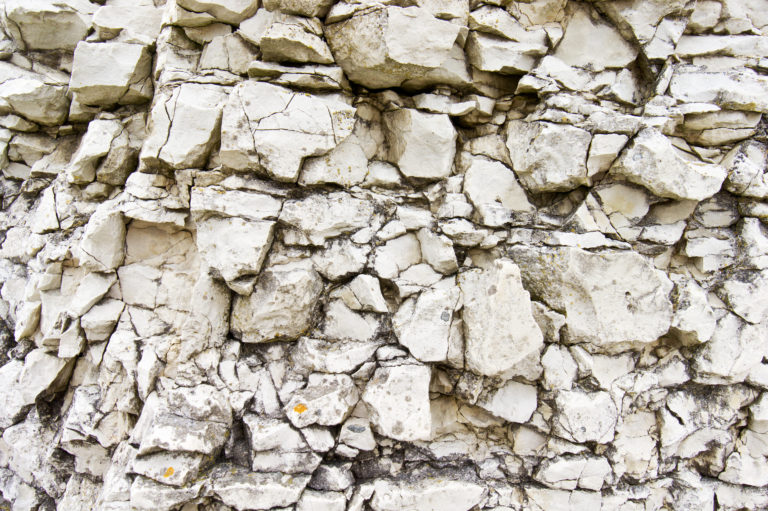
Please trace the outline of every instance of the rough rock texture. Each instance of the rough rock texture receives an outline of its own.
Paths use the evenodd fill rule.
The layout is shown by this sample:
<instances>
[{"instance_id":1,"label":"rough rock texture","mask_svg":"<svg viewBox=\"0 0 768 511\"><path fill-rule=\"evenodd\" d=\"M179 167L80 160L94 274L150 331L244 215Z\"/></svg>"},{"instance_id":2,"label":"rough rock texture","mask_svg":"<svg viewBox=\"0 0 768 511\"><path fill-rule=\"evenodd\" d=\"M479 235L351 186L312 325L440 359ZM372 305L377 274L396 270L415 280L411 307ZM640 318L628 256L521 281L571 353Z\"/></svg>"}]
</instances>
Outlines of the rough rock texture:
<instances>
[{"instance_id":1,"label":"rough rock texture","mask_svg":"<svg viewBox=\"0 0 768 511\"><path fill-rule=\"evenodd\" d=\"M768 7L760 0L0 0L0 511L735 511L768 510L768 122Z\"/></svg>"}]
</instances>

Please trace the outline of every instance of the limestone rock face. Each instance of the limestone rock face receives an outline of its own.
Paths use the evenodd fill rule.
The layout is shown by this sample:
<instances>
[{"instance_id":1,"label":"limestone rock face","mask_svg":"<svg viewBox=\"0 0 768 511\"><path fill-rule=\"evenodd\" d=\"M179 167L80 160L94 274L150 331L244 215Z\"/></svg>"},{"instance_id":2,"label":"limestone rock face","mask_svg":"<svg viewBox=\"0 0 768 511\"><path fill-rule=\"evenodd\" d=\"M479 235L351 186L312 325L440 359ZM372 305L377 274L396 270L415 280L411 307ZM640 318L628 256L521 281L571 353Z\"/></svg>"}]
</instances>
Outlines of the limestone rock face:
<instances>
[{"instance_id":1,"label":"limestone rock face","mask_svg":"<svg viewBox=\"0 0 768 511\"><path fill-rule=\"evenodd\" d=\"M768 141L768 8L758 0L0 0L0 510L29 511L623 511L768 509Z\"/></svg>"},{"instance_id":2,"label":"limestone rock face","mask_svg":"<svg viewBox=\"0 0 768 511\"><path fill-rule=\"evenodd\" d=\"M376 89L399 86L405 81L420 78L445 64L448 60L460 30L458 26L446 21L437 19L420 7L408 7L404 8L391 6L371 9L354 14L350 17L327 26L327 38L335 59L352 81L369 88Z\"/></svg>"}]
</instances>

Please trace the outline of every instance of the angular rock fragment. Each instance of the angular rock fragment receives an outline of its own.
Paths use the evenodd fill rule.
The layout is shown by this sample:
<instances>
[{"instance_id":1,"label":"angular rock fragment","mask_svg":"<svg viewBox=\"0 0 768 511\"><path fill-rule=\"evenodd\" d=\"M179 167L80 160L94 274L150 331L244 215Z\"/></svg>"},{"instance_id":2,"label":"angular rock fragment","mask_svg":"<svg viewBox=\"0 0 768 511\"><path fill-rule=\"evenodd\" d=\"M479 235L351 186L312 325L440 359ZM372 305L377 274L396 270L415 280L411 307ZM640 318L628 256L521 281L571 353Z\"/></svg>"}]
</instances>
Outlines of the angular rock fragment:
<instances>
[{"instance_id":1,"label":"angular rock fragment","mask_svg":"<svg viewBox=\"0 0 768 511\"><path fill-rule=\"evenodd\" d=\"M66 2L60 2L52 0L43 0L30 3L24 0L10 0L4 4L4 14L5 24L11 37L21 48L29 50L73 50L78 42L85 38L90 28L92 15L95 9L94 5L85 0L70 0Z\"/></svg>"},{"instance_id":2,"label":"angular rock fragment","mask_svg":"<svg viewBox=\"0 0 768 511\"><path fill-rule=\"evenodd\" d=\"M294 426L301 428L314 424L329 426L340 424L346 419L359 398L359 394L352 380L348 375L340 374L328 374L314 373L309 376L307 386L295 394L284 410L288 418Z\"/></svg>"},{"instance_id":3,"label":"angular rock fragment","mask_svg":"<svg viewBox=\"0 0 768 511\"><path fill-rule=\"evenodd\" d=\"M262 265L272 243L275 222L269 221L251 221L240 218L217 218L213 217L198 222L197 237L198 248L202 256L215 272L229 284L243 277L254 276L261 272Z\"/></svg>"},{"instance_id":4,"label":"angular rock fragment","mask_svg":"<svg viewBox=\"0 0 768 511\"><path fill-rule=\"evenodd\" d=\"M310 325L312 311L323 288L321 279L315 271L304 264L296 263L272 266L262 272L255 290L249 297L237 296L234 301L231 318L232 332L247 343L267 342L278 339L295 339L305 332Z\"/></svg>"},{"instance_id":5,"label":"angular rock fragment","mask_svg":"<svg viewBox=\"0 0 768 511\"><path fill-rule=\"evenodd\" d=\"M420 480L408 481L399 481L380 479L374 482L374 491L370 506L376 511L468 511L478 504L486 494L486 489L481 485L470 481L430 478Z\"/></svg>"},{"instance_id":6,"label":"angular rock fragment","mask_svg":"<svg viewBox=\"0 0 768 511\"><path fill-rule=\"evenodd\" d=\"M428 366L412 364L378 368L365 388L362 399L368 406L373 427L381 435L402 441L429 440L431 433L431 420L428 390L430 378L430 370Z\"/></svg>"},{"instance_id":7,"label":"angular rock fragment","mask_svg":"<svg viewBox=\"0 0 768 511\"><path fill-rule=\"evenodd\" d=\"M472 31L467 41L467 53L469 61L474 67L482 71L506 74L524 74L532 71L539 59L547 54L547 46L538 43L512 41Z\"/></svg>"},{"instance_id":8,"label":"angular rock fragment","mask_svg":"<svg viewBox=\"0 0 768 511\"><path fill-rule=\"evenodd\" d=\"M288 506L298 501L311 476L307 475L291 475L275 473L264 473L250 472L239 467L222 464L215 468L210 475L213 493L225 504L239 511L252 510L264 510L281 507Z\"/></svg>"},{"instance_id":9,"label":"angular rock fragment","mask_svg":"<svg viewBox=\"0 0 768 511\"><path fill-rule=\"evenodd\" d=\"M605 348L631 343L646 343L654 341L668 331L672 321L672 305L669 299L672 283L663 273L655 269L640 255L632 252L615 252L593 253L574 247L543 248L513 247L511 257L519 265L524 283L553 309L565 313L568 338L570 342L589 342Z\"/></svg>"},{"instance_id":10,"label":"angular rock fragment","mask_svg":"<svg viewBox=\"0 0 768 511\"><path fill-rule=\"evenodd\" d=\"M80 243L81 259L81 264L95 271L105 272L114 270L122 264L125 256L125 251L124 247L126 230L122 214L118 211L100 210L92 215L87 225Z\"/></svg>"},{"instance_id":11,"label":"angular rock fragment","mask_svg":"<svg viewBox=\"0 0 768 511\"><path fill-rule=\"evenodd\" d=\"M221 22L235 25L254 14L257 9L259 4L258 0L176 0L179 6L190 11L198 13L208 13L216 20Z\"/></svg>"},{"instance_id":12,"label":"angular rock fragment","mask_svg":"<svg viewBox=\"0 0 768 511\"><path fill-rule=\"evenodd\" d=\"M62 124L67 118L70 102L67 96L66 83L62 83L4 62L0 62L0 96L5 104L3 106L12 113L34 122L49 126Z\"/></svg>"},{"instance_id":13,"label":"angular rock fragment","mask_svg":"<svg viewBox=\"0 0 768 511\"><path fill-rule=\"evenodd\" d=\"M516 223L526 222L535 211L535 207L530 203L523 189L517 181L514 172L499 162L481 157L474 157L465 173L463 190L474 206L483 224L492 227L499 227L510 221Z\"/></svg>"},{"instance_id":14,"label":"angular rock fragment","mask_svg":"<svg viewBox=\"0 0 768 511\"><path fill-rule=\"evenodd\" d=\"M351 81L375 89L400 86L405 81L421 78L444 65L449 59L460 30L458 26L446 21L436 19L424 9L417 7L404 8L391 6L373 8L339 21L328 24L325 29L327 39L334 57Z\"/></svg>"},{"instance_id":15,"label":"angular rock fragment","mask_svg":"<svg viewBox=\"0 0 768 511\"><path fill-rule=\"evenodd\" d=\"M555 191L566 191L589 183L586 162L591 136L587 131L571 126L538 121L530 122L514 120L507 125L506 142L514 170L524 187L532 193Z\"/></svg>"},{"instance_id":16,"label":"angular rock fragment","mask_svg":"<svg viewBox=\"0 0 768 511\"><path fill-rule=\"evenodd\" d=\"M556 399L557 413L553 431L558 435L571 441L579 443L588 442L607 443L613 441L615 429L618 418L618 411L609 393L605 392L586 392L578 390L558 392Z\"/></svg>"},{"instance_id":17,"label":"angular rock fragment","mask_svg":"<svg viewBox=\"0 0 768 511\"><path fill-rule=\"evenodd\" d=\"M384 115L384 122L387 130L390 147L389 152L389 159L397 165L401 173L406 177L430 179L446 178L451 172L454 157L457 134L448 116L443 114L432 114L410 109L401 109Z\"/></svg>"},{"instance_id":18,"label":"angular rock fragment","mask_svg":"<svg viewBox=\"0 0 768 511\"><path fill-rule=\"evenodd\" d=\"M286 201L280 214L280 222L295 228L305 235L310 244L322 245L326 239L331 238L360 229L368 225L374 212L373 203L355 197L343 192L337 192L326 195L315 194L305 199Z\"/></svg>"},{"instance_id":19,"label":"angular rock fragment","mask_svg":"<svg viewBox=\"0 0 768 511\"><path fill-rule=\"evenodd\" d=\"M726 171L722 166L704 163L681 155L664 135L656 129L648 128L637 134L627 149L611 168L611 173L624 177L632 182L643 186L658 196L682 200L703 200L717 193L726 177Z\"/></svg>"},{"instance_id":20,"label":"angular rock fragment","mask_svg":"<svg viewBox=\"0 0 768 511\"><path fill-rule=\"evenodd\" d=\"M404 302L392 319L394 330L400 343L408 349L414 357L423 362L439 362L447 360L449 345L449 337L453 320L454 312L460 296L459 288L451 282L444 281L424 291L416 299L412 298Z\"/></svg>"},{"instance_id":21,"label":"angular rock fragment","mask_svg":"<svg viewBox=\"0 0 768 511\"><path fill-rule=\"evenodd\" d=\"M501 259L494 262L491 268L484 270L471 270L460 275L457 283L462 291L464 308L462 313L466 342L465 355L467 368L481 375L495 376L500 375L512 369L529 354L540 349L543 344L543 337L541 331L533 318L529 293L523 287L520 278L520 270L511 260Z\"/></svg>"},{"instance_id":22,"label":"angular rock fragment","mask_svg":"<svg viewBox=\"0 0 768 511\"><path fill-rule=\"evenodd\" d=\"M354 109L336 96L313 96L297 93L281 87L262 82L247 81L235 86L223 111L220 157L223 165L236 170L263 169L274 179L292 182L297 180L304 157L325 155L352 133Z\"/></svg>"},{"instance_id":23,"label":"angular rock fragment","mask_svg":"<svg viewBox=\"0 0 768 511\"><path fill-rule=\"evenodd\" d=\"M81 42L76 46L70 88L78 102L87 105L109 106L115 104L134 104L146 102L152 98L153 88L149 75L151 70L152 59L146 46L120 42L98 43Z\"/></svg>"},{"instance_id":24,"label":"angular rock fragment","mask_svg":"<svg viewBox=\"0 0 768 511\"><path fill-rule=\"evenodd\" d=\"M524 423L529 421L537 406L537 396L536 387L520 383L514 381L510 381L500 388L490 393L486 398L479 401L478 405L495 415L511 422Z\"/></svg>"},{"instance_id":25,"label":"angular rock fragment","mask_svg":"<svg viewBox=\"0 0 768 511\"><path fill-rule=\"evenodd\" d=\"M227 98L225 90L221 87L202 84L184 83L169 94L165 93L159 94L152 109L149 123L149 135L143 144L140 159L142 164L150 168L161 165L174 169L204 167L213 148L219 142L222 111Z\"/></svg>"},{"instance_id":26,"label":"angular rock fragment","mask_svg":"<svg viewBox=\"0 0 768 511\"><path fill-rule=\"evenodd\" d=\"M606 68L623 68L631 63L637 57L637 50L612 26L601 19L597 14L586 7L577 7L568 21L564 35L553 55L570 66L587 68L594 72L599 72Z\"/></svg>"}]
</instances>

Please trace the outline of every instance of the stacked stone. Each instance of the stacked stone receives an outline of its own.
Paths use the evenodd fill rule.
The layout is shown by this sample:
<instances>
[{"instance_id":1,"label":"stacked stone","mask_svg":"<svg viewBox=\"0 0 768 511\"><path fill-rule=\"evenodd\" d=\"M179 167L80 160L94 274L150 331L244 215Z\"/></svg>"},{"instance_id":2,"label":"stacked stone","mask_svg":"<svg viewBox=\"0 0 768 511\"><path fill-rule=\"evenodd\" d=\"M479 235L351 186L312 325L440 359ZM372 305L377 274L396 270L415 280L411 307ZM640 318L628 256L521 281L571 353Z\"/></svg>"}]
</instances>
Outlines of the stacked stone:
<instances>
[{"instance_id":1,"label":"stacked stone","mask_svg":"<svg viewBox=\"0 0 768 511\"><path fill-rule=\"evenodd\" d=\"M758 0L0 0L0 506L19 511L282 511L738 510L768 509L768 152L768 8Z\"/></svg>"}]
</instances>

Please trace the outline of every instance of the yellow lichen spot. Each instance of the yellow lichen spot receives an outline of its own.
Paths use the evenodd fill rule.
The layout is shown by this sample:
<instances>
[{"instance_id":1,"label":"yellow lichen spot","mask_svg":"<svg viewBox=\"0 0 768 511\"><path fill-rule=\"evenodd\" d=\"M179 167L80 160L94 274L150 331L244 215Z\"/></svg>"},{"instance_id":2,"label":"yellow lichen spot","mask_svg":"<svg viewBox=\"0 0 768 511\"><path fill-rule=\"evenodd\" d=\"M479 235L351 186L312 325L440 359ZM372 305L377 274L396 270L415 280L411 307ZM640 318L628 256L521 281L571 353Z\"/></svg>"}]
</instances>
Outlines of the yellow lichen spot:
<instances>
[{"instance_id":1,"label":"yellow lichen spot","mask_svg":"<svg viewBox=\"0 0 768 511\"><path fill-rule=\"evenodd\" d=\"M164 477L166 478L171 476L174 474L174 470L173 467L168 467L163 476Z\"/></svg>"},{"instance_id":2,"label":"yellow lichen spot","mask_svg":"<svg viewBox=\"0 0 768 511\"><path fill-rule=\"evenodd\" d=\"M295 411L295 412L300 414L305 412L308 409L306 405L302 403L301 403L297 405L292 409Z\"/></svg>"}]
</instances>

